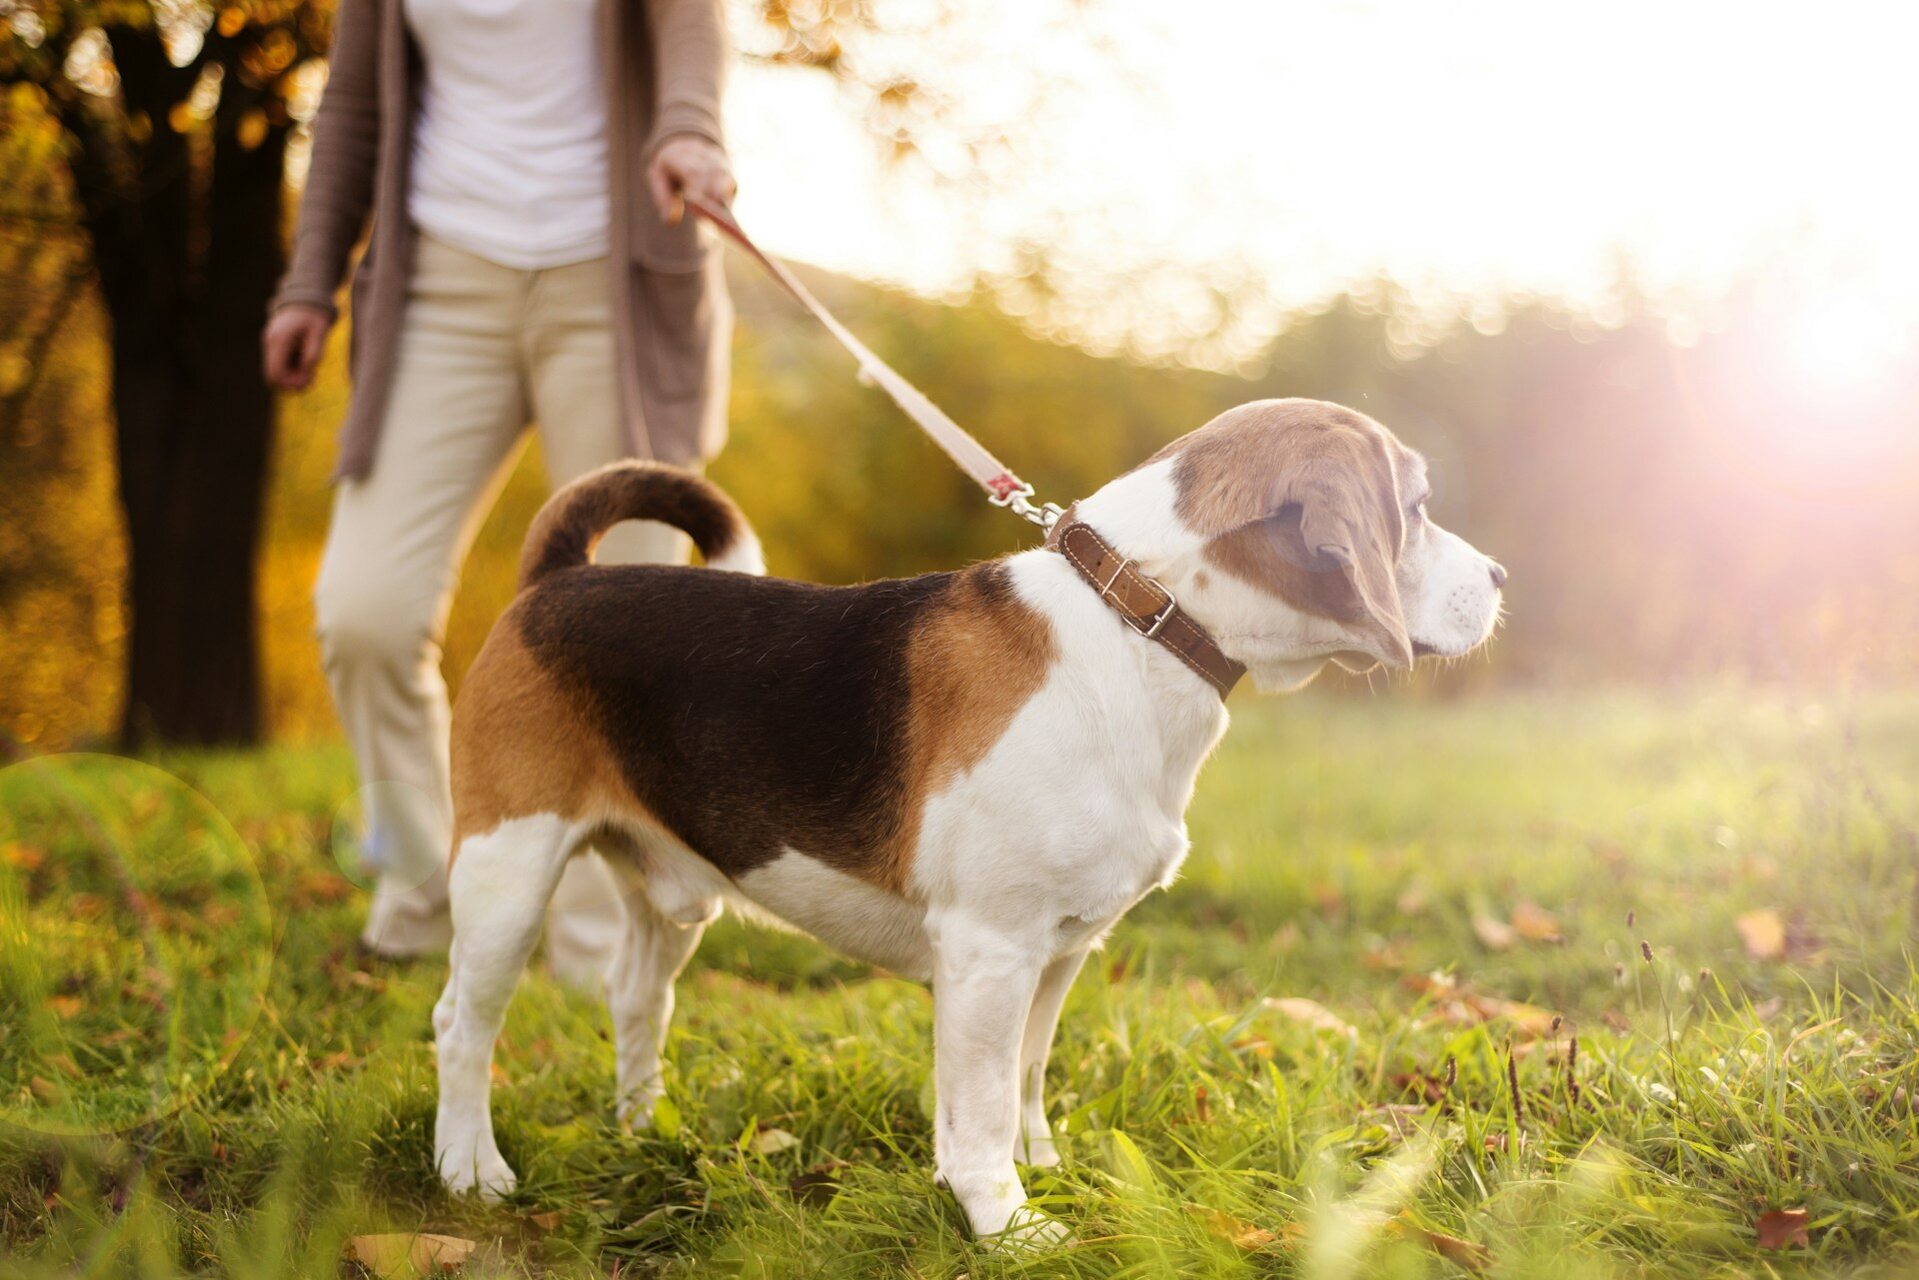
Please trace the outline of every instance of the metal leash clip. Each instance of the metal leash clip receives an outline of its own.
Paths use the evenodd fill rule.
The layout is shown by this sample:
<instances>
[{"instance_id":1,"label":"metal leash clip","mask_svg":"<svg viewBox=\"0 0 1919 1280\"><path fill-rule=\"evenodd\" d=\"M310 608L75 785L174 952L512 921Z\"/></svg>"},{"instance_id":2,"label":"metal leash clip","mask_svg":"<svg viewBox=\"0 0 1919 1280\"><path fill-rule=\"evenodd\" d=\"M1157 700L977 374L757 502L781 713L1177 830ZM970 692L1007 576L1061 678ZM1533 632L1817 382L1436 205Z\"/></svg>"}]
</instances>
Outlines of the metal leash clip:
<instances>
[{"instance_id":1,"label":"metal leash clip","mask_svg":"<svg viewBox=\"0 0 1919 1280\"><path fill-rule=\"evenodd\" d=\"M1019 487L1008 491L1003 497L989 494L987 500L993 505L1005 508L1049 533L1063 514L1063 508L1056 504L1049 502L1036 505L1030 501L1036 491L1030 483L1022 483Z\"/></svg>"}]
</instances>

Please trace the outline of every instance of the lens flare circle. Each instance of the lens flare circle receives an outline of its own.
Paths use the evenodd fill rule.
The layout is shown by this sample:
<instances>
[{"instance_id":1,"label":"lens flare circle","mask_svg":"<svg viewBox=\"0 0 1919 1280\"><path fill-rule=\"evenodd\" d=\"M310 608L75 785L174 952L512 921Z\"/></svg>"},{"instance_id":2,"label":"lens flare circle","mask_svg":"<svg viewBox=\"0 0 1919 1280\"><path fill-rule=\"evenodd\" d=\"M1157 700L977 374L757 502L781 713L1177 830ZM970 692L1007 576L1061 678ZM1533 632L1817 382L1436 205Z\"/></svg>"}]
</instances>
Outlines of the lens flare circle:
<instances>
[{"instance_id":1,"label":"lens flare circle","mask_svg":"<svg viewBox=\"0 0 1919 1280\"><path fill-rule=\"evenodd\" d=\"M231 1064L261 1011L274 957L274 928L266 890L250 847L216 806L182 780L150 764L107 755L76 753L29 759L0 770L0 1019L0 1122L56 1136L105 1135L156 1121L188 1105Z\"/></svg>"}]
</instances>

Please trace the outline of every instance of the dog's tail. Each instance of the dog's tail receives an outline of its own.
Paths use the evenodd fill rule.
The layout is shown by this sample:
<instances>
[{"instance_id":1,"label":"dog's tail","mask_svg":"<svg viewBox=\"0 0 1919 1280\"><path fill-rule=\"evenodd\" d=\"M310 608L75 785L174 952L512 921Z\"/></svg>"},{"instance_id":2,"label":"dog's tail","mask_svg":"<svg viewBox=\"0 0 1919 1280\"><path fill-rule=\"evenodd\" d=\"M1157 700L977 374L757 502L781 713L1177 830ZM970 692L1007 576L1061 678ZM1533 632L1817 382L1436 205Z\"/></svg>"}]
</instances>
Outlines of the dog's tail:
<instances>
[{"instance_id":1,"label":"dog's tail","mask_svg":"<svg viewBox=\"0 0 1919 1280\"><path fill-rule=\"evenodd\" d=\"M765 572L761 546L749 523L732 500L713 483L689 471L657 462L629 460L610 464L573 481L554 494L535 517L524 544L519 569L519 590L526 590L556 571L589 564L594 546L612 525L628 519L660 521L690 534L709 567L756 574Z\"/></svg>"}]
</instances>

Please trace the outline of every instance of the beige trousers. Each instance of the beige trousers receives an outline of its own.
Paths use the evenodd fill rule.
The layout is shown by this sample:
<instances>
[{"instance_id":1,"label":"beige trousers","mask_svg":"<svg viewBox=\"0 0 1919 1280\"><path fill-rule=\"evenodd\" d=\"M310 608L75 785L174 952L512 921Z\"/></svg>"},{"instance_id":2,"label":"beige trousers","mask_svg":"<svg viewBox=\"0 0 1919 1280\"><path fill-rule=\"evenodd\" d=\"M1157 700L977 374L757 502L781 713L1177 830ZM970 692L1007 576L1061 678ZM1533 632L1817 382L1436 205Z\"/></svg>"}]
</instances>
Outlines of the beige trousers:
<instances>
[{"instance_id":1,"label":"beige trousers","mask_svg":"<svg viewBox=\"0 0 1919 1280\"><path fill-rule=\"evenodd\" d=\"M537 271L513 270L424 236L420 239L376 464L368 477L339 487L315 595L317 622L327 677L360 774L364 859L378 874L363 941L378 952L400 955L443 952L450 938L445 869L452 835L448 768L449 702L439 667L441 644L460 565L532 419L537 420L548 473L554 486L629 453L618 401L607 270L602 260ZM556 973L580 985L596 986L624 920L617 888L597 854L585 853L570 864L548 914L547 955ZM689 551L682 533L649 521L618 526L600 545L600 560L684 562Z\"/></svg>"}]
</instances>

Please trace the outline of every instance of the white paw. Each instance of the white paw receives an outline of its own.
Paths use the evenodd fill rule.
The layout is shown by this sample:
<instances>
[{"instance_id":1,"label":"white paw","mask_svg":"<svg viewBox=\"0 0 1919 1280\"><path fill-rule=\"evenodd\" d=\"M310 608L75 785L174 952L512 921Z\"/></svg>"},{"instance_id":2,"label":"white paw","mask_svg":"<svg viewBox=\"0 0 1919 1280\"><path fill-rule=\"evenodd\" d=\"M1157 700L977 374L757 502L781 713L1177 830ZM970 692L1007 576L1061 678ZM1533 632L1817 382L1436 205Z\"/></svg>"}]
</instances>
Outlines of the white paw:
<instances>
[{"instance_id":1,"label":"white paw","mask_svg":"<svg viewBox=\"0 0 1919 1280\"><path fill-rule=\"evenodd\" d=\"M1071 1233L1063 1223L1030 1206L1022 1205L1012 1216L1006 1227L994 1234L981 1237L982 1243L995 1250L1024 1251L1052 1248L1067 1243L1071 1238Z\"/></svg>"},{"instance_id":2,"label":"white paw","mask_svg":"<svg viewBox=\"0 0 1919 1280\"><path fill-rule=\"evenodd\" d=\"M476 1150L476 1144L467 1143L444 1149L438 1154L437 1167L447 1188L456 1195L477 1191L484 1202L497 1203L511 1194L517 1186L517 1177L497 1149L489 1144L485 1150Z\"/></svg>"},{"instance_id":3,"label":"white paw","mask_svg":"<svg viewBox=\"0 0 1919 1280\"><path fill-rule=\"evenodd\" d=\"M652 1090L641 1090L626 1096L617 1103L616 1113L619 1123L627 1132L642 1133L651 1127L655 1108L662 1091Z\"/></svg>"}]
</instances>

